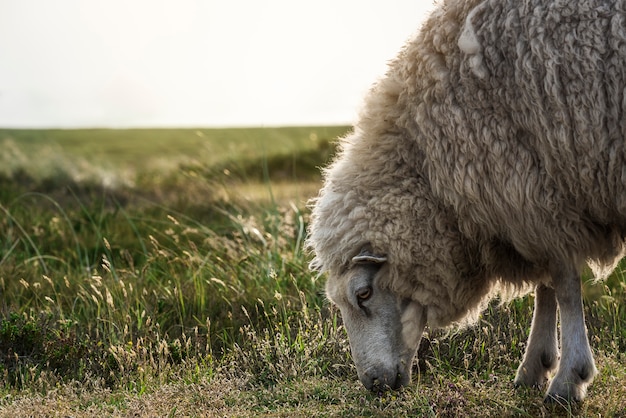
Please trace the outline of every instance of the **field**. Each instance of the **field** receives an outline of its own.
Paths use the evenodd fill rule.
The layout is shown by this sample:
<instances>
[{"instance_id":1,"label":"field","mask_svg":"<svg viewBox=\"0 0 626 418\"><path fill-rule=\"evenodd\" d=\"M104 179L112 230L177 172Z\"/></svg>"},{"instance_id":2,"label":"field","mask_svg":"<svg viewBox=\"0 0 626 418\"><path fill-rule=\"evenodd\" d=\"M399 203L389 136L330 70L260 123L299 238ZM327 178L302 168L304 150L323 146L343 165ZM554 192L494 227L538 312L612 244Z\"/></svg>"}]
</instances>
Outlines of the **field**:
<instances>
[{"instance_id":1,"label":"field","mask_svg":"<svg viewBox=\"0 0 626 418\"><path fill-rule=\"evenodd\" d=\"M334 153L334 139L348 131L346 127L304 127L300 128L147 130L0 130L0 416L337 416L626 416L626 278L621 268L603 283L585 282L586 315L590 339L600 373L590 388L587 400L579 405L544 405L540 389L514 389L512 380L524 349L532 312L532 296L503 305L493 304L474 327L458 330L428 330L419 349L412 386L384 394L369 394L357 380L340 314L323 297L323 279L308 270L309 256L303 249L308 217L306 201L317 193L321 181L318 167L324 165Z\"/></svg>"}]
</instances>

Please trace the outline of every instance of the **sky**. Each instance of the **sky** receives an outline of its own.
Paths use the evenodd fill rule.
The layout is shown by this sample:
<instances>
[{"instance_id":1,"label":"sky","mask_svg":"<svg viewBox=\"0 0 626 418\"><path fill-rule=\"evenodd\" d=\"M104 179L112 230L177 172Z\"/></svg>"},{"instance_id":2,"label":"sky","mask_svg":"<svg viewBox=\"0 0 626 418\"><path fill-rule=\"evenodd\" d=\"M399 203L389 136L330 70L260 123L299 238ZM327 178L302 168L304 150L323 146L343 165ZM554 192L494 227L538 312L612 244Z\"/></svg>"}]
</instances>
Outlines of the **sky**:
<instances>
[{"instance_id":1,"label":"sky","mask_svg":"<svg viewBox=\"0 0 626 418\"><path fill-rule=\"evenodd\" d=\"M417 30L427 11L432 8L432 0L99 0L0 0L0 127L40 128L121 127L205 127L351 124L355 119L363 97L374 82L385 73L387 64Z\"/></svg>"}]
</instances>

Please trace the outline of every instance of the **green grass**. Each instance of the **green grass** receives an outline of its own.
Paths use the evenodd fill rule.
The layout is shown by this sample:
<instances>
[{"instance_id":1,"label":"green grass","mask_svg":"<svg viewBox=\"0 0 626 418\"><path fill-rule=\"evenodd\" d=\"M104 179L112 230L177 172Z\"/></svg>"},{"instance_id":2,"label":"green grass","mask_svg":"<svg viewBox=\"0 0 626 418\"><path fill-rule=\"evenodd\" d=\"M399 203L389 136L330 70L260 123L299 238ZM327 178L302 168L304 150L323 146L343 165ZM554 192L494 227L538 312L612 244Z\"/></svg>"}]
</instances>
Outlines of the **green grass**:
<instances>
[{"instance_id":1,"label":"green grass","mask_svg":"<svg viewBox=\"0 0 626 418\"><path fill-rule=\"evenodd\" d=\"M31 171L41 170L45 176L50 174L43 169L48 165L58 163L57 171L73 170L72 165L84 164L85 170L89 164L95 170L103 168L133 174L176 168L182 163L199 164L206 168L244 161L258 161L263 158L288 156L296 158L301 154L329 147L328 143L347 131L347 127L287 127L280 128L200 129L138 129L116 130L104 129L82 130L26 130L0 129L0 142L5 150L3 154L4 159L1 171L16 165ZM39 167L24 167L34 153L38 155Z\"/></svg>"},{"instance_id":2,"label":"green grass","mask_svg":"<svg viewBox=\"0 0 626 418\"><path fill-rule=\"evenodd\" d=\"M320 186L318 166L323 165L333 153L333 138L346 132L346 128L307 128L211 130L134 130L32 131L0 130L0 162L0 357L0 416L214 416L301 415L320 416L626 416L626 314L625 309L626 282L621 269L602 284L586 283L585 294L589 334L600 372L582 406L543 406L541 390L513 390L512 378L523 351L532 312L532 298L524 298L503 306L492 305L476 326L454 332L428 331L420 347L413 386L377 397L365 391L358 382L340 317L322 296L323 280L308 270L308 256L302 249L308 218L305 202Z\"/></svg>"}]
</instances>

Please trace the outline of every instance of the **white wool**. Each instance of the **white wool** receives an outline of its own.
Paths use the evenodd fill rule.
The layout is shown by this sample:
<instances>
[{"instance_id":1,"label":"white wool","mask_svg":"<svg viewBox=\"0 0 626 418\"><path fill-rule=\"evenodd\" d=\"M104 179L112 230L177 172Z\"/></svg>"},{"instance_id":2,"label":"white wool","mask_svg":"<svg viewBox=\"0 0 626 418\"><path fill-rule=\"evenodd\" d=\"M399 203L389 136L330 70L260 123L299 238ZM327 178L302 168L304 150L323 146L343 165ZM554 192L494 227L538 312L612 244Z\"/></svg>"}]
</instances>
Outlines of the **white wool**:
<instances>
[{"instance_id":1,"label":"white wool","mask_svg":"<svg viewBox=\"0 0 626 418\"><path fill-rule=\"evenodd\" d=\"M388 287L427 306L430 323L443 326L472 318L493 295L550 281L550 273L563 264L580 270L588 259L600 276L606 276L623 255L626 226L626 156L623 93L626 89L626 24L616 2L550 2L543 0L449 0L440 5L390 65L387 75L371 88L353 133L340 141L340 152L324 173L325 184L313 204L307 244L315 256L311 266L327 273L330 282L343 280L341 273L365 246L389 259Z\"/></svg>"}]
</instances>

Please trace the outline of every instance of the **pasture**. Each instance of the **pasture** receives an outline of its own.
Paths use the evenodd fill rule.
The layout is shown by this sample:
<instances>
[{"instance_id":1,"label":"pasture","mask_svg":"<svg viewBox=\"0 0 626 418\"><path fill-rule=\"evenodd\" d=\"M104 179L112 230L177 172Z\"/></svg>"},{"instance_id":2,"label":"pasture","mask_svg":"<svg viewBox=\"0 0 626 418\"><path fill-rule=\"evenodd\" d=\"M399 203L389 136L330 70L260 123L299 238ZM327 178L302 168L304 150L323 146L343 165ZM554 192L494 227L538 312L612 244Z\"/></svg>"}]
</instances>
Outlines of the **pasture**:
<instances>
[{"instance_id":1,"label":"pasture","mask_svg":"<svg viewBox=\"0 0 626 418\"><path fill-rule=\"evenodd\" d=\"M118 130L0 130L0 416L369 416L626 416L626 277L620 268L604 283L585 282L585 302L588 330L599 373L582 405L543 405L541 389L514 389L512 380L524 350L532 313L532 296L489 308L475 326L463 330L427 331L420 347L412 385L400 391L376 395L367 392L358 382L339 314L324 300L323 280L308 270L309 257L303 249L308 219L307 200L315 195L322 182L318 169L334 154L334 139L348 131L347 127Z\"/></svg>"}]
</instances>

